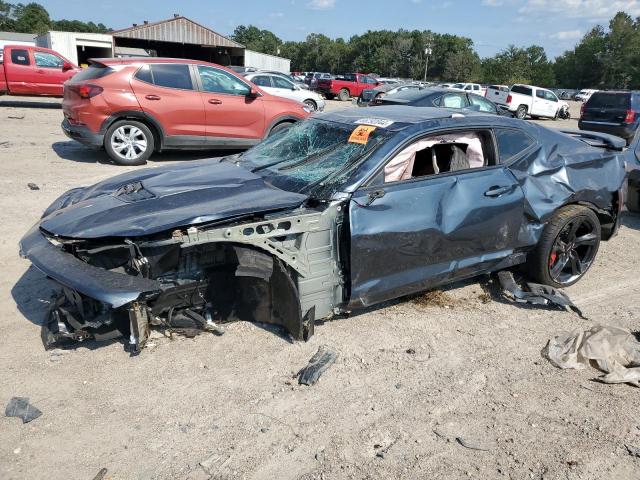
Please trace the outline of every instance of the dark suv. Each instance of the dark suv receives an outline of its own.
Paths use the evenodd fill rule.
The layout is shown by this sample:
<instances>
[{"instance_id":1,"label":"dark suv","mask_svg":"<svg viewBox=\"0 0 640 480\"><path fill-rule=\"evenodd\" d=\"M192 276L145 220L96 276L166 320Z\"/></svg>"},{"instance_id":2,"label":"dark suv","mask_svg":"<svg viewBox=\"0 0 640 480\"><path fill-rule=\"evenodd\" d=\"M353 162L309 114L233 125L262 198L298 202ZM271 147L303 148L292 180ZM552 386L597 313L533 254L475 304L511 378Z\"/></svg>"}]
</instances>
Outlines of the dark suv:
<instances>
[{"instance_id":1,"label":"dark suv","mask_svg":"<svg viewBox=\"0 0 640 480\"><path fill-rule=\"evenodd\" d=\"M629 145L640 123L640 91L596 91L581 108L581 116L579 122L579 129L606 133L614 135L625 139Z\"/></svg>"}]
</instances>

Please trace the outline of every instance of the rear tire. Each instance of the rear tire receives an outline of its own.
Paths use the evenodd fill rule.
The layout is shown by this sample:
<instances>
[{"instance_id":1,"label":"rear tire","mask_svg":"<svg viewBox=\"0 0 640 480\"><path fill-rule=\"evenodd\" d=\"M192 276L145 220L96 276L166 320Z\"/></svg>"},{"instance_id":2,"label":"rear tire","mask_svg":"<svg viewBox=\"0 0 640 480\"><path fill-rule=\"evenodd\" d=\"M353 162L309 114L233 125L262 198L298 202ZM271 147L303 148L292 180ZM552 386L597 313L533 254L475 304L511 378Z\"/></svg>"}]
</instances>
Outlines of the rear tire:
<instances>
[{"instance_id":1,"label":"rear tire","mask_svg":"<svg viewBox=\"0 0 640 480\"><path fill-rule=\"evenodd\" d=\"M342 101L347 101L350 99L350 95L349 91L345 88L341 89L338 95L339 100Z\"/></svg>"},{"instance_id":2,"label":"rear tire","mask_svg":"<svg viewBox=\"0 0 640 480\"><path fill-rule=\"evenodd\" d=\"M569 205L558 210L553 216L546 226L535 249L529 254L525 266L526 273L534 280L540 283L557 287L567 287L574 284L584 276L594 261L598 251L601 235L601 229L599 220L595 213L587 207L576 205Z\"/></svg>"},{"instance_id":3,"label":"rear tire","mask_svg":"<svg viewBox=\"0 0 640 480\"><path fill-rule=\"evenodd\" d=\"M526 118L527 114L527 108L525 105L521 105L517 108L516 113L516 118L523 120Z\"/></svg>"},{"instance_id":4,"label":"rear tire","mask_svg":"<svg viewBox=\"0 0 640 480\"><path fill-rule=\"evenodd\" d=\"M120 165L128 166L143 165L152 154L155 147L155 142L154 137L150 129L144 123L133 120L120 120L115 122L107 129L104 139L104 146L107 153L114 162Z\"/></svg>"}]
</instances>

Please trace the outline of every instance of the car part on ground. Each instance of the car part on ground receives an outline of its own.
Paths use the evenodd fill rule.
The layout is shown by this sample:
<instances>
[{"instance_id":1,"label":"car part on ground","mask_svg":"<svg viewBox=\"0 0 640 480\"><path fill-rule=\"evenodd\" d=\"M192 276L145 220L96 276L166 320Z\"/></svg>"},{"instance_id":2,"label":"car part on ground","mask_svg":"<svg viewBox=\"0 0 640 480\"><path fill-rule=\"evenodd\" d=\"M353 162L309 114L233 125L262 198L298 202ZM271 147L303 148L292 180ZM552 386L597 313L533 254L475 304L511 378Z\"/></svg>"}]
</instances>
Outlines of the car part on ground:
<instances>
[{"instance_id":1,"label":"car part on ground","mask_svg":"<svg viewBox=\"0 0 640 480\"><path fill-rule=\"evenodd\" d=\"M29 403L29 397L12 397L5 408L5 417L16 417L21 419L23 424L28 423L42 415L42 412L37 408Z\"/></svg>"},{"instance_id":2,"label":"car part on ground","mask_svg":"<svg viewBox=\"0 0 640 480\"><path fill-rule=\"evenodd\" d=\"M298 382L302 385L312 386L318 381L320 377L336 360L338 356L337 352L325 345L321 345L309 361L308 365L301 369L298 375Z\"/></svg>"},{"instance_id":3,"label":"car part on ground","mask_svg":"<svg viewBox=\"0 0 640 480\"><path fill-rule=\"evenodd\" d=\"M562 104L558 111L558 118L565 120L567 120L571 119L570 109L569 108L568 104Z\"/></svg>"},{"instance_id":4,"label":"car part on ground","mask_svg":"<svg viewBox=\"0 0 640 480\"><path fill-rule=\"evenodd\" d=\"M109 59L91 60L90 67L79 73L66 83L62 105L64 116L62 128L67 136L82 143L103 148L114 162L123 165L142 165L156 151L175 149L213 149L242 150L257 144L282 124L290 124L307 117L312 112L308 105L267 93L222 66L193 60L150 58Z\"/></svg>"},{"instance_id":5,"label":"car part on ground","mask_svg":"<svg viewBox=\"0 0 640 480\"><path fill-rule=\"evenodd\" d=\"M576 329L569 332L563 332L551 338L543 350L543 355L555 366L562 369L583 369L589 366L594 366L606 374L596 379L605 383L626 383L640 388L640 344L633 333L626 329L614 326L604 326L598 325L586 330Z\"/></svg>"},{"instance_id":6,"label":"car part on ground","mask_svg":"<svg viewBox=\"0 0 640 480\"><path fill-rule=\"evenodd\" d=\"M575 306L566 293L547 285L540 284L529 282L525 282L526 290L517 283L512 272L508 270L504 270L497 273L498 278L503 291L512 297L516 302L542 306L547 306L551 305L572 311L582 318L585 318L579 308Z\"/></svg>"},{"instance_id":7,"label":"car part on ground","mask_svg":"<svg viewBox=\"0 0 640 480\"><path fill-rule=\"evenodd\" d=\"M505 117L442 108L380 107L367 111L354 109L318 114L270 137L242 155L128 172L95 185L69 191L54 202L21 241L21 253L63 290L46 325L48 340L84 339L123 334L134 353L144 346L151 327L215 331L227 321L244 320L284 326L294 340L308 339L314 332L313 322L473 276L523 264L535 276L536 256L548 262L555 252L572 256L562 232L574 218L598 219L593 232L608 241L618 230L626 152L615 151L616 142L603 134L578 132L569 135ZM560 285L577 280L558 278Z\"/></svg>"}]
</instances>

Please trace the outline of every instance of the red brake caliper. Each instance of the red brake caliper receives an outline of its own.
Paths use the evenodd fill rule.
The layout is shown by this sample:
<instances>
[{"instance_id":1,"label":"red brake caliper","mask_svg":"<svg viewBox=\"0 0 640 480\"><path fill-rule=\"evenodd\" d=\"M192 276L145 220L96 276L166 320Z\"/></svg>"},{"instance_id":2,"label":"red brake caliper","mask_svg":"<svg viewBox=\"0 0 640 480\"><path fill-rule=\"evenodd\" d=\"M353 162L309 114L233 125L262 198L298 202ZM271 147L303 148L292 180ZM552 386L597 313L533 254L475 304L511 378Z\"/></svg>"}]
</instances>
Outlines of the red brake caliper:
<instances>
[{"instance_id":1,"label":"red brake caliper","mask_svg":"<svg viewBox=\"0 0 640 480\"><path fill-rule=\"evenodd\" d=\"M555 263L557 259L557 253L556 251L552 251L549 258L549 267L552 267Z\"/></svg>"}]
</instances>

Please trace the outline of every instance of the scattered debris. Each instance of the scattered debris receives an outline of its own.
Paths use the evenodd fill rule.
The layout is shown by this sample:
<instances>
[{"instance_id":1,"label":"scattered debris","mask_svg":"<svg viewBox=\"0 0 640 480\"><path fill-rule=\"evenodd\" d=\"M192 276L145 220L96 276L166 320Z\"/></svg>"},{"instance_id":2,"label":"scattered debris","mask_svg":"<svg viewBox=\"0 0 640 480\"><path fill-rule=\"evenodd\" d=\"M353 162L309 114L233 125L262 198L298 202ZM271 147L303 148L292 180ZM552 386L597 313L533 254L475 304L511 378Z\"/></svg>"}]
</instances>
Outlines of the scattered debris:
<instances>
[{"instance_id":1,"label":"scattered debris","mask_svg":"<svg viewBox=\"0 0 640 480\"><path fill-rule=\"evenodd\" d=\"M309 364L300 371L298 380L300 384L311 386L315 384L323 373L335 362L338 356L336 352L325 345L319 347L318 351L314 355L309 361Z\"/></svg>"},{"instance_id":2,"label":"scattered debris","mask_svg":"<svg viewBox=\"0 0 640 480\"><path fill-rule=\"evenodd\" d=\"M259 415L272 420L288 428L295 437L298 438L302 439L304 437L298 433L296 431L291 425L278 418L274 416L270 415L260 412L250 412L255 415Z\"/></svg>"},{"instance_id":3,"label":"scattered debris","mask_svg":"<svg viewBox=\"0 0 640 480\"><path fill-rule=\"evenodd\" d=\"M228 456L217 453L214 453L206 459L199 464L208 475L213 475L220 470L225 467L230 460L231 460L231 456Z\"/></svg>"},{"instance_id":4,"label":"scattered debris","mask_svg":"<svg viewBox=\"0 0 640 480\"><path fill-rule=\"evenodd\" d=\"M450 441L450 439L448 435L442 431L438 429L434 429L433 432L437 437L447 441Z\"/></svg>"},{"instance_id":5,"label":"scattered debris","mask_svg":"<svg viewBox=\"0 0 640 480\"><path fill-rule=\"evenodd\" d=\"M413 299L413 303L423 306L434 306L448 309L457 305L461 302L447 293L441 290L433 290L425 293Z\"/></svg>"},{"instance_id":6,"label":"scattered debris","mask_svg":"<svg viewBox=\"0 0 640 480\"><path fill-rule=\"evenodd\" d=\"M462 446L468 449L476 450L481 451L491 451L494 447L493 445L489 445L478 441L469 439L462 437L456 437L456 441Z\"/></svg>"},{"instance_id":7,"label":"scattered debris","mask_svg":"<svg viewBox=\"0 0 640 480\"><path fill-rule=\"evenodd\" d=\"M102 468L96 475L93 479L94 480L103 480L105 477L108 471L107 468Z\"/></svg>"},{"instance_id":8,"label":"scattered debris","mask_svg":"<svg viewBox=\"0 0 640 480\"><path fill-rule=\"evenodd\" d=\"M597 325L587 330L575 329L569 332L562 332L551 338L541 353L555 366L562 369L582 369L592 364L607 374L597 379L604 383L628 383L635 386L640 387L640 344L629 330L618 327Z\"/></svg>"},{"instance_id":9,"label":"scattered debris","mask_svg":"<svg viewBox=\"0 0 640 480\"><path fill-rule=\"evenodd\" d=\"M512 272L508 270L502 270L497 273L498 278L504 292L508 292L516 302L543 306L554 305L565 309L568 311L572 311L582 318L586 319L579 308L575 306L565 292L547 285L528 282L525 284L528 291L524 290L519 286L514 277Z\"/></svg>"},{"instance_id":10,"label":"scattered debris","mask_svg":"<svg viewBox=\"0 0 640 480\"><path fill-rule=\"evenodd\" d=\"M61 360L62 360L64 354L64 350L60 349L55 349L50 352L50 355L49 360L52 362L57 362Z\"/></svg>"},{"instance_id":11,"label":"scattered debris","mask_svg":"<svg viewBox=\"0 0 640 480\"><path fill-rule=\"evenodd\" d=\"M37 184L29 182L27 185L29 189L34 191L39 190L40 190L39 186Z\"/></svg>"},{"instance_id":12,"label":"scattered debris","mask_svg":"<svg viewBox=\"0 0 640 480\"><path fill-rule=\"evenodd\" d=\"M375 443L374 448L376 451L376 457L383 459L384 459L386 455L394 444L398 441L396 439L389 444L385 447L384 447L380 444L376 444Z\"/></svg>"},{"instance_id":13,"label":"scattered debris","mask_svg":"<svg viewBox=\"0 0 640 480\"><path fill-rule=\"evenodd\" d=\"M634 447L629 445L625 445L626 448L629 454L629 455L640 458L640 448L638 447Z\"/></svg>"},{"instance_id":14,"label":"scattered debris","mask_svg":"<svg viewBox=\"0 0 640 480\"><path fill-rule=\"evenodd\" d=\"M31 421L41 416L42 412L38 409L29 403L29 397L13 397L6 406L5 413L5 417L17 417L22 419L23 424Z\"/></svg>"},{"instance_id":15,"label":"scattered debris","mask_svg":"<svg viewBox=\"0 0 640 480\"><path fill-rule=\"evenodd\" d=\"M573 469L574 468L576 468L578 466L579 462L575 460L568 460L567 463L568 466Z\"/></svg>"},{"instance_id":16,"label":"scattered debris","mask_svg":"<svg viewBox=\"0 0 640 480\"><path fill-rule=\"evenodd\" d=\"M408 348L406 351L407 354L414 355L416 354L416 350L412 348Z\"/></svg>"},{"instance_id":17,"label":"scattered debris","mask_svg":"<svg viewBox=\"0 0 640 480\"><path fill-rule=\"evenodd\" d=\"M491 294L487 292L484 292L480 294L479 293L478 298L482 304L487 304L491 302L492 300Z\"/></svg>"},{"instance_id":18,"label":"scattered debris","mask_svg":"<svg viewBox=\"0 0 640 480\"><path fill-rule=\"evenodd\" d=\"M25 115L20 115L22 116L16 115L10 115L6 118L11 119L16 119L21 120L25 118Z\"/></svg>"},{"instance_id":19,"label":"scattered debris","mask_svg":"<svg viewBox=\"0 0 640 480\"><path fill-rule=\"evenodd\" d=\"M9 141L1 141L0 144L0 146L5 147L7 147L11 145Z\"/></svg>"}]
</instances>

